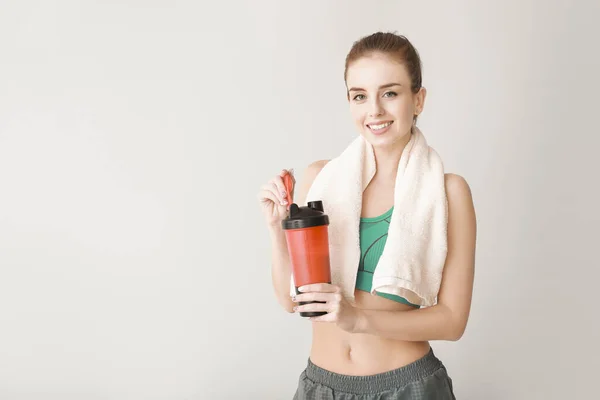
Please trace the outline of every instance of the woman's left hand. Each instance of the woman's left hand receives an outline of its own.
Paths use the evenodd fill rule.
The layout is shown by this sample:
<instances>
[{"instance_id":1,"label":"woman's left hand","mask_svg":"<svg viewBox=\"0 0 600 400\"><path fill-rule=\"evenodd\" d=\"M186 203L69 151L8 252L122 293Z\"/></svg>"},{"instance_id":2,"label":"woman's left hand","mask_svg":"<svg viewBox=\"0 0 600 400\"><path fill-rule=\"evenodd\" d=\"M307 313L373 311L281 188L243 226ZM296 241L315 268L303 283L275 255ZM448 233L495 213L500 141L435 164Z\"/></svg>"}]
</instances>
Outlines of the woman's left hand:
<instances>
[{"instance_id":1,"label":"woman's left hand","mask_svg":"<svg viewBox=\"0 0 600 400\"><path fill-rule=\"evenodd\" d=\"M299 288L300 293L291 299L297 303L301 302L320 301L326 303L314 303L295 306L295 312L325 311L327 314L316 317L309 317L310 321L321 322L333 322L342 329L348 332L355 332L359 316L359 310L348 302L342 294L341 288L335 285L325 283L311 284Z\"/></svg>"}]
</instances>

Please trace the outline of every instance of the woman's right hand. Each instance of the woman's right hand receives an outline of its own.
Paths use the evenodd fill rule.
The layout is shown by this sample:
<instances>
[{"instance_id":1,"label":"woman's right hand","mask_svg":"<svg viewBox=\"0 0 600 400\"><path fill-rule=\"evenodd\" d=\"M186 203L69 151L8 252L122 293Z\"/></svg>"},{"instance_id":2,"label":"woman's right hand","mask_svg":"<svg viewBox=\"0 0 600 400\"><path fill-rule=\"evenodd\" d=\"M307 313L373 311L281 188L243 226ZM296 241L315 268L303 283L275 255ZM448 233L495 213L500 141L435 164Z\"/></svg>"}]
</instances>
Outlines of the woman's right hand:
<instances>
[{"instance_id":1,"label":"woman's right hand","mask_svg":"<svg viewBox=\"0 0 600 400\"><path fill-rule=\"evenodd\" d=\"M292 173L284 169L277 175L267 183L261 187L258 195L258 199L266 219L267 224L271 228L277 228L281 227L281 221L287 217L287 212L289 205L286 199L287 195L283 179L286 174ZM294 182L292 174L292 182ZM292 188L292 196L293 194L293 186Z\"/></svg>"}]
</instances>

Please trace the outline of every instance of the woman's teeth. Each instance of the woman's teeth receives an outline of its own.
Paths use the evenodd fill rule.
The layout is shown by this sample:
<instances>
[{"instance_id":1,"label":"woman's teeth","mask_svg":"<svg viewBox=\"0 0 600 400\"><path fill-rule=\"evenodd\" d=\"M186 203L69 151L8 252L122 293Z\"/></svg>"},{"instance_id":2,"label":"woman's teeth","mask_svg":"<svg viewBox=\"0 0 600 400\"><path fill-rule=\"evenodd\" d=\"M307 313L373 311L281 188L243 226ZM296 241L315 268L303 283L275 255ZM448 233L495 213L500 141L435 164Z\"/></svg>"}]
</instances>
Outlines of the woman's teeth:
<instances>
[{"instance_id":1,"label":"woman's teeth","mask_svg":"<svg viewBox=\"0 0 600 400\"><path fill-rule=\"evenodd\" d=\"M387 127L387 126L391 125L392 122L386 122L386 123L375 125L369 125L370 128L374 130L380 130Z\"/></svg>"}]
</instances>

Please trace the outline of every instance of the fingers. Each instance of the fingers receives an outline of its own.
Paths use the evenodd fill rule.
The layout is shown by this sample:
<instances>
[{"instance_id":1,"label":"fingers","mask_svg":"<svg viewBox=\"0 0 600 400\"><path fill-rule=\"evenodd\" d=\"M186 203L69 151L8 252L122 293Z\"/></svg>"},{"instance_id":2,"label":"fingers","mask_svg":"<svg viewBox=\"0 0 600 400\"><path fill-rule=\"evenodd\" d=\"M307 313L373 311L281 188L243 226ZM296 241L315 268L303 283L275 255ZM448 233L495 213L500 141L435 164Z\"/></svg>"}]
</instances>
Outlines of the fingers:
<instances>
[{"instance_id":1,"label":"fingers","mask_svg":"<svg viewBox=\"0 0 600 400\"><path fill-rule=\"evenodd\" d=\"M285 201L285 204L287 204L287 198L286 200L287 193L283 180L282 176L281 175L277 175L271 182L275 185L274 191L275 190L282 201Z\"/></svg>"},{"instance_id":2,"label":"fingers","mask_svg":"<svg viewBox=\"0 0 600 400\"><path fill-rule=\"evenodd\" d=\"M311 292L309 293L305 293L299 294L293 297L293 302L307 302L318 301L335 303L335 302L339 303L342 297L340 293L326 292Z\"/></svg>"},{"instance_id":3,"label":"fingers","mask_svg":"<svg viewBox=\"0 0 600 400\"><path fill-rule=\"evenodd\" d=\"M278 197L274 194L272 190L270 190L267 188L263 188L259 193L258 197L261 202L270 201L271 201L277 205L279 205L280 201Z\"/></svg>"},{"instance_id":4,"label":"fingers","mask_svg":"<svg viewBox=\"0 0 600 400\"><path fill-rule=\"evenodd\" d=\"M284 177L289 171L285 169L282 169L279 174L280 177Z\"/></svg>"},{"instance_id":5,"label":"fingers","mask_svg":"<svg viewBox=\"0 0 600 400\"><path fill-rule=\"evenodd\" d=\"M287 202L284 197L280 195L278 188L274 182L270 182L262 187L258 197L261 201L270 200L274 202L278 206L286 206Z\"/></svg>"},{"instance_id":6,"label":"fingers","mask_svg":"<svg viewBox=\"0 0 600 400\"><path fill-rule=\"evenodd\" d=\"M334 285L327 283L318 283L314 284L310 284L299 287L298 290L301 292L318 292L337 293L341 293L341 290L339 286Z\"/></svg>"},{"instance_id":7,"label":"fingers","mask_svg":"<svg viewBox=\"0 0 600 400\"><path fill-rule=\"evenodd\" d=\"M284 169L280 174L282 178L284 184L284 188L287 192L287 197L288 203L293 203L294 193L296 185L296 181L293 173L293 169L287 170Z\"/></svg>"},{"instance_id":8,"label":"fingers","mask_svg":"<svg viewBox=\"0 0 600 400\"><path fill-rule=\"evenodd\" d=\"M279 205L284 206L288 206L287 196L287 192L285 186L283 178L287 172L284 168L280 173L270 180L267 184L262 187L258 195L260 201L263 202L268 199ZM268 193L269 191L272 195Z\"/></svg>"},{"instance_id":9,"label":"fingers","mask_svg":"<svg viewBox=\"0 0 600 400\"><path fill-rule=\"evenodd\" d=\"M309 284L300 288L304 291L292 297L292 301L299 303L309 303L299 305L294 307L294 311L299 313L310 312L318 312L325 314L308 318L314 322L329 322L334 323L343 330L355 333L359 316L356 310L344 298L340 286L325 283Z\"/></svg>"},{"instance_id":10,"label":"fingers","mask_svg":"<svg viewBox=\"0 0 600 400\"><path fill-rule=\"evenodd\" d=\"M271 182L269 186L271 191L277 196L278 200L278 204L283 205L287 205L287 201L285 195L285 190L282 191L280 187L275 180L271 181Z\"/></svg>"},{"instance_id":11,"label":"fingers","mask_svg":"<svg viewBox=\"0 0 600 400\"><path fill-rule=\"evenodd\" d=\"M306 304L297 306L294 308L296 312L325 312L330 313L335 311L334 307L329 303L309 303L311 304Z\"/></svg>"},{"instance_id":12,"label":"fingers","mask_svg":"<svg viewBox=\"0 0 600 400\"><path fill-rule=\"evenodd\" d=\"M312 303L299 305L295 307L295 312L324 311L330 313L334 313L339 309L342 298L341 292L310 292L308 293L302 293L294 296L292 300L297 303L306 302L310 302Z\"/></svg>"}]
</instances>

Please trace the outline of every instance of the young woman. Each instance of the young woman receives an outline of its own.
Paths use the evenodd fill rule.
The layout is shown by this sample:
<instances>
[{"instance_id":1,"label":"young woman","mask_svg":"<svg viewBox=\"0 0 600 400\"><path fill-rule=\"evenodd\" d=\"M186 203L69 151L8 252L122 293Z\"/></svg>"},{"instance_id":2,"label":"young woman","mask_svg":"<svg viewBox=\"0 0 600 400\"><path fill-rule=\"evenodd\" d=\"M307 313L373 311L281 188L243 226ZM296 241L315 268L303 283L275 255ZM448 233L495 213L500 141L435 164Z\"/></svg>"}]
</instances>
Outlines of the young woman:
<instances>
[{"instance_id":1,"label":"young woman","mask_svg":"<svg viewBox=\"0 0 600 400\"><path fill-rule=\"evenodd\" d=\"M313 339L307 367L301 374L294 399L454 399L452 382L443 363L433 353L428 341L435 340L458 341L465 330L471 306L476 238L476 218L469 185L460 175L445 174L445 191L447 199L447 251L436 305L422 308L401 297L383 293L371 294L369 276L375 269L384 246L394 246L391 242L384 243L389 219L393 212L396 177L401 156L415 129L417 117L424 109L426 90L422 85L420 57L414 47L404 36L378 32L355 42L346 59L345 79L350 110L358 132L373 148L377 171L363 193L360 228L361 258L353 303L347 301L337 283L308 285L300 294L290 297L290 261L281 222L287 212L286 194L282 178L287 171L282 171L260 189L259 199L269 230L272 243L272 279L279 303L288 312L327 311L327 315L311 318ZM295 203L303 205L311 185L328 161L323 159L309 165L295 194ZM298 305L302 302L317 300L323 303Z\"/></svg>"}]
</instances>

